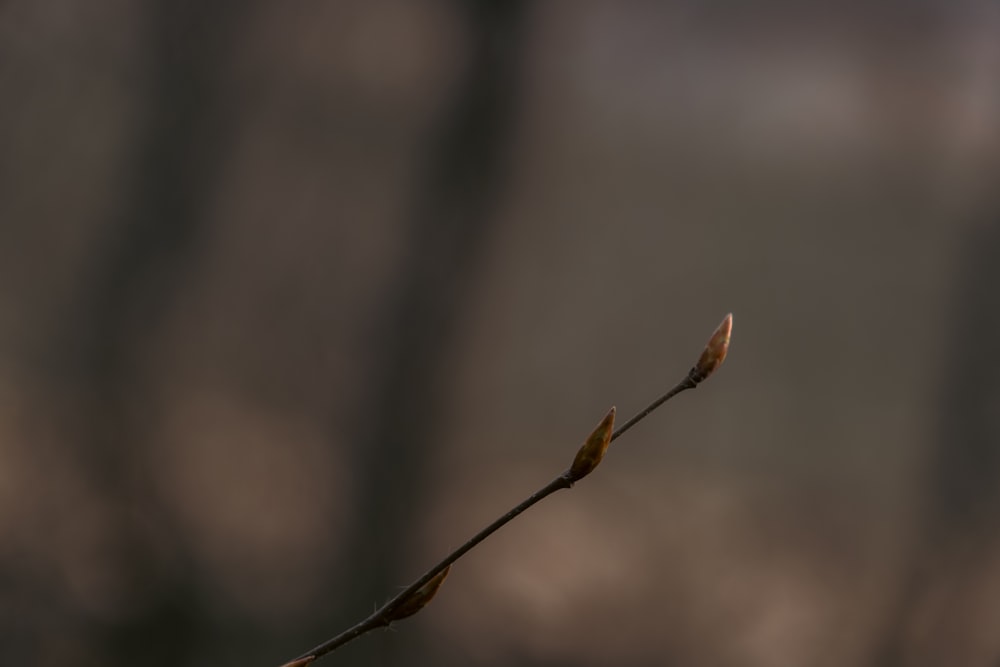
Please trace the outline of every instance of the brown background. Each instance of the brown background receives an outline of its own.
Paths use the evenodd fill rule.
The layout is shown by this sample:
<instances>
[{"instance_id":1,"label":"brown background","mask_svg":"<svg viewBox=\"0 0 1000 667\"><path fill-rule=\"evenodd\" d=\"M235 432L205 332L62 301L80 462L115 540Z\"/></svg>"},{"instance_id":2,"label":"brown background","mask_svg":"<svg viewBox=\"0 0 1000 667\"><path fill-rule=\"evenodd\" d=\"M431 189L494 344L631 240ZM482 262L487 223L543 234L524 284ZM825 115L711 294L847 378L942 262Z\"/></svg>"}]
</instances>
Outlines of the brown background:
<instances>
[{"instance_id":1,"label":"brown background","mask_svg":"<svg viewBox=\"0 0 1000 667\"><path fill-rule=\"evenodd\" d=\"M624 419L682 377L725 312L735 313L732 353L723 370L616 442L600 471L510 525L457 565L432 607L394 630L366 637L328 659L331 665L996 666L1000 660L1000 324L995 286L1000 285L1000 15L990 3L944 2L774 6L737 3L352 1L198 2L191 0L12 0L0 5L0 665L277 665L361 617L473 532L566 467L580 441L612 403Z\"/></svg>"}]
</instances>

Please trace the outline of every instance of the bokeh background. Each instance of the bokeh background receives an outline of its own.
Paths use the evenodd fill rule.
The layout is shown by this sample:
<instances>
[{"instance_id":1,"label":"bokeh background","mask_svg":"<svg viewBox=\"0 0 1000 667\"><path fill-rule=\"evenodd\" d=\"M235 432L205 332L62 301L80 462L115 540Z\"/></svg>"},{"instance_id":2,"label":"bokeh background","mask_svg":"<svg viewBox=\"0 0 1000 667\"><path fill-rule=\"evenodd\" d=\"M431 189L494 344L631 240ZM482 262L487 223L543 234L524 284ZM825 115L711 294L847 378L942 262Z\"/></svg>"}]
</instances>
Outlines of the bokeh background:
<instances>
[{"instance_id":1,"label":"bokeh background","mask_svg":"<svg viewBox=\"0 0 1000 667\"><path fill-rule=\"evenodd\" d=\"M1000 190L1000 12L993 2L798 3L378 0L359 1L11 0L0 4L0 665L279 665L359 619L463 540L566 467L581 440L613 403L625 419L683 376L724 314L736 315L730 359L719 373L616 441L599 472L524 515L458 563L434 604L413 619L361 639L326 660L341 665L995 666L1000 663Z\"/></svg>"}]
</instances>

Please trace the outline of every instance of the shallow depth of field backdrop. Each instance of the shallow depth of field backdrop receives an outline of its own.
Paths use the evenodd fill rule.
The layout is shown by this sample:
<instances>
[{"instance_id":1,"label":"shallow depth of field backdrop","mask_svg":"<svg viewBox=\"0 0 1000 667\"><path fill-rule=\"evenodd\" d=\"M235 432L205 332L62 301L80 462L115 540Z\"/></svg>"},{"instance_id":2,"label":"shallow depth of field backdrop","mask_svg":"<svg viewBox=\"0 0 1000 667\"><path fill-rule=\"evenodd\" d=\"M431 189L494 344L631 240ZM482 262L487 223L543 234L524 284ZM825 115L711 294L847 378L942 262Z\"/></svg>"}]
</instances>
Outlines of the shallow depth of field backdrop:
<instances>
[{"instance_id":1,"label":"shallow depth of field backdrop","mask_svg":"<svg viewBox=\"0 0 1000 667\"><path fill-rule=\"evenodd\" d=\"M351 1L13 0L0 4L0 665L278 665L362 617L465 538L566 467L581 440L613 403L623 420L683 376L726 311L736 315L730 359L717 374L617 441L596 474L527 513L458 563L433 605L393 630L368 635L320 664L377 665L995 666L1000 658L1000 141L1000 13L992 2L902 2L748 7L741 3Z\"/></svg>"}]
</instances>

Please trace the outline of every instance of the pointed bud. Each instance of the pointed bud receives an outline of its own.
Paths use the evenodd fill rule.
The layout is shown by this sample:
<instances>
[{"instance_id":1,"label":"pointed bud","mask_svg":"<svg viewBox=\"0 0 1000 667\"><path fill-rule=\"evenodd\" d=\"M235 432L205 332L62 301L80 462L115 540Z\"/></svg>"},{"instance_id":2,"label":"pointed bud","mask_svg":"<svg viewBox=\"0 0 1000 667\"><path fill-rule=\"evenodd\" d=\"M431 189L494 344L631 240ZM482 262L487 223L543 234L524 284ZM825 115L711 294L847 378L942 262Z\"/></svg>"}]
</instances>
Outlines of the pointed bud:
<instances>
[{"instance_id":1,"label":"pointed bud","mask_svg":"<svg viewBox=\"0 0 1000 667\"><path fill-rule=\"evenodd\" d=\"M291 661L281 666L282 667L306 667L312 663L316 658L315 656L306 656L306 657Z\"/></svg>"},{"instance_id":2,"label":"pointed bud","mask_svg":"<svg viewBox=\"0 0 1000 667\"><path fill-rule=\"evenodd\" d=\"M396 607L388 612L388 622L401 620L417 613L432 600L450 571L449 565L405 599Z\"/></svg>"},{"instance_id":3,"label":"pointed bud","mask_svg":"<svg viewBox=\"0 0 1000 667\"><path fill-rule=\"evenodd\" d=\"M569 471L569 476L571 483L581 479L592 472L599 465L605 454L611 439L614 423L616 408L612 407L608 413L598 425L578 451Z\"/></svg>"},{"instance_id":4,"label":"pointed bud","mask_svg":"<svg viewBox=\"0 0 1000 667\"><path fill-rule=\"evenodd\" d=\"M725 318L713 334L697 363L691 370L689 374L690 379L696 384L705 380L722 364L726 357L730 341L732 326L732 314L730 313Z\"/></svg>"}]
</instances>

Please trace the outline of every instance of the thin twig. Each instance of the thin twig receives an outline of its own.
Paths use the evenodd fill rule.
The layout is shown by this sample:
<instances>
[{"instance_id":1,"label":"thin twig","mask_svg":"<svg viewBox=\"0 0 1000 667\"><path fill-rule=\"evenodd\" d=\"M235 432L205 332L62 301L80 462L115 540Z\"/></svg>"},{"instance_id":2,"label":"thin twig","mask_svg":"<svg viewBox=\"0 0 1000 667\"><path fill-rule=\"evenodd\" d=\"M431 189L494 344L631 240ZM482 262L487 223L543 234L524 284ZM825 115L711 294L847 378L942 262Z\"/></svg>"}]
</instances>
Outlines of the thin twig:
<instances>
[{"instance_id":1,"label":"thin twig","mask_svg":"<svg viewBox=\"0 0 1000 667\"><path fill-rule=\"evenodd\" d=\"M439 562L368 617L354 626L301 655L298 660L311 656L318 658L326 654L371 630L389 625L392 618L392 613L399 605L446 568L503 526L530 507L556 491L570 487L571 483L564 473L557 477L486 527Z\"/></svg>"},{"instance_id":2,"label":"thin twig","mask_svg":"<svg viewBox=\"0 0 1000 667\"><path fill-rule=\"evenodd\" d=\"M622 426L615 430L611 437L611 441L615 440L666 402L678 394L685 390L694 388L698 385L689 374L679 383L663 395L657 399L622 425Z\"/></svg>"},{"instance_id":3,"label":"thin twig","mask_svg":"<svg viewBox=\"0 0 1000 667\"><path fill-rule=\"evenodd\" d=\"M513 508L487 526L432 567L419 578L374 612L367 618L341 633L299 656L299 660L311 657L318 658L334 650L371 630L389 625L394 609L437 575L495 532L532 506L558 490L570 488L572 483L567 471L561 474ZM687 389L693 388L697 385L688 376L681 382L629 420L611 435L612 441L650 414L668 400Z\"/></svg>"},{"instance_id":4,"label":"thin twig","mask_svg":"<svg viewBox=\"0 0 1000 667\"><path fill-rule=\"evenodd\" d=\"M727 352L732 321L731 314L727 316L713 335L701 357L685 378L609 435L604 431L603 446L594 465L581 475L572 468L568 469L480 531L428 570L424 574L363 620L332 638L307 651L282 667L306 665L364 634L379 627L386 627L392 622L412 613L399 614L400 608L447 568L495 532L532 506L557 491L568 488L595 467L608 443L616 439L676 395L688 389L693 389L720 365ZM601 425L602 426L613 422L614 409ZM591 438L599 435L600 425Z\"/></svg>"}]
</instances>

